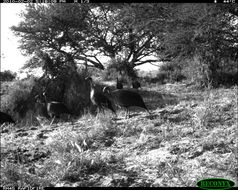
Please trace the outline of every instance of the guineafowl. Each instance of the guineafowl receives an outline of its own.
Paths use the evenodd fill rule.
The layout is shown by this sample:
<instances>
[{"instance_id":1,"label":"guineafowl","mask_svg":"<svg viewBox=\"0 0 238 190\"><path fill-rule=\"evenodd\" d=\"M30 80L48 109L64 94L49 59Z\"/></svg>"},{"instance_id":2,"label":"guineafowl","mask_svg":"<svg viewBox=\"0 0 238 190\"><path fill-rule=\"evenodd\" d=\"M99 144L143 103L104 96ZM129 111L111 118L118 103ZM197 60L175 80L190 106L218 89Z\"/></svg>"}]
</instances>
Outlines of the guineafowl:
<instances>
[{"instance_id":1,"label":"guineafowl","mask_svg":"<svg viewBox=\"0 0 238 190\"><path fill-rule=\"evenodd\" d=\"M84 79L87 80L90 82L90 89L91 87L90 94L90 99L93 105L96 105L99 109L100 112L102 109L104 113L104 108L108 108L109 109L116 115L116 112L113 107L111 102L103 93L96 91L91 77L88 77Z\"/></svg>"},{"instance_id":2,"label":"guineafowl","mask_svg":"<svg viewBox=\"0 0 238 190\"><path fill-rule=\"evenodd\" d=\"M48 101L47 96L46 98L46 93L44 92L43 94L46 108L47 110L48 115L52 118L53 118L53 119L50 125L52 124L55 118L56 117L60 117L61 114L70 114L68 115L72 114L65 105L61 102L52 101Z\"/></svg>"},{"instance_id":3,"label":"guineafowl","mask_svg":"<svg viewBox=\"0 0 238 190\"><path fill-rule=\"evenodd\" d=\"M123 89L123 85L121 81L118 80L118 77L116 83L116 88L119 89Z\"/></svg>"},{"instance_id":4,"label":"guineafowl","mask_svg":"<svg viewBox=\"0 0 238 190\"><path fill-rule=\"evenodd\" d=\"M44 91L43 96L44 96L47 109L47 111L50 117L54 117L54 116L58 117L62 114L71 114L71 113L65 105L64 103L60 102L52 101L48 101L46 95Z\"/></svg>"},{"instance_id":5,"label":"guineafowl","mask_svg":"<svg viewBox=\"0 0 238 190\"><path fill-rule=\"evenodd\" d=\"M150 114L151 114L145 104L141 96L141 95L134 91L126 89L117 89L111 92L109 87L104 87L103 92L111 95L115 103L116 104L120 107L122 107L126 109L126 119L128 115L128 117L130 117L129 108L132 107L140 107L144 109Z\"/></svg>"}]
</instances>

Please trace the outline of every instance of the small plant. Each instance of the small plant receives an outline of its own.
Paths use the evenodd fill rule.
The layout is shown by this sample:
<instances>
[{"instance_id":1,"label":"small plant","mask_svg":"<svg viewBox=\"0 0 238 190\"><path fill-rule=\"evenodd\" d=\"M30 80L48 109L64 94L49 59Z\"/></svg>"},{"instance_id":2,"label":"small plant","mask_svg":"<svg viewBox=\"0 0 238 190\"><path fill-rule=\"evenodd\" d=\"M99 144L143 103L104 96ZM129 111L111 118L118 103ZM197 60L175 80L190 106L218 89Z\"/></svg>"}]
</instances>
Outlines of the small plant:
<instances>
[{"instance_id":1,"label":"small plant","mask_svg":"<svg viewBox=\"0 0 238 190\"><path fill-rule=\"evenodd\" d=\"M208 126L209 128L209 122L211 119L212 115L213 115L215 110L214 109L213 97L213 93L212 93L210 88L209 87L207 91L208 91L204 101L202 105L202 106L196 108L193 117L194 122L195 126L195 128L199 128L206 129Z\"/></svg>"}]
</instances>

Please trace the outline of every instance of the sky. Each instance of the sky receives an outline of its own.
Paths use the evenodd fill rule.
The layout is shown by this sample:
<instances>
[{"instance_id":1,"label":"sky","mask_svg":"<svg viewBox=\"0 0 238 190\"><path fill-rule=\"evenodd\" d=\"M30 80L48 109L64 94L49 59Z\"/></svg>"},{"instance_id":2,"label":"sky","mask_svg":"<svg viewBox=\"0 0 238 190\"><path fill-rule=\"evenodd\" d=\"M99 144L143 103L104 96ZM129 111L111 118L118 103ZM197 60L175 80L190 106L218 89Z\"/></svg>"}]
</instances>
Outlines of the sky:
<instances>
[{"instance_id":1,"label":"sky","mask_svg":"<svg viewBox=\"0 0 238 190\"><path fill-rule=\"evenodd\" d=\"M24 64L27 61L28 57L23 56L18 48L19 44L19 38L16 37L10 29L10 27L14 25L18 25L21 20L20 16L18 14L22 11L24 10L25 4L21 3L2 3L0 4L1 12L1 67L1 71L8 70L19 73L20 69ZM150 64L145 64L137 68L146 71L151 71L155 69L157 70L159 68Z\"/></svg>"},{"instance_id":2,"label":"sky","mask_svg":"<svg viewBox=\"0 0 238 190\"><path fill-rule=\"evenodd\" d=\"M24 10L24 4L18 3L2 3L0 4L1 12L1 71L8 70L10 70L14 72L18 72L19 70L24 64L27 59L27 57L23 56L18 48L19 44L18 42L19 38L15 37L13 33L10 29L10 27L14 25L18 25L18 24L21 20L18 14L23 10Z\"/></svg>"}]
</instances>

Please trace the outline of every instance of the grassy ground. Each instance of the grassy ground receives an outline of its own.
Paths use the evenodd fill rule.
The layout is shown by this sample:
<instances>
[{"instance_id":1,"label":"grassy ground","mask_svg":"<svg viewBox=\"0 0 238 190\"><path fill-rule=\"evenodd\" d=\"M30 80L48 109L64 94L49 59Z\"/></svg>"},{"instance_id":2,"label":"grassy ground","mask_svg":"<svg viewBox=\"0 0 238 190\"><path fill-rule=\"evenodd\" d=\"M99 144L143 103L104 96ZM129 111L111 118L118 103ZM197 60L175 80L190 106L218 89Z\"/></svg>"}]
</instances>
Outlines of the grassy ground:
<instances>
[{"instance_id":1,"label":"grassy ground","mask_svg":"<svg viewBox=\"0 0 238 190\"><path fill-rule=\"evenodd\" d=\"M59 122L49 126L50 121L44 119L39 121L40 125L20 129L10 125L1 127L1 185L62 186L117 186L121 187L146 186L156 187L165 186L196 186L196 182L204 178L215 177L222 177L235 181L237 187L237 112L237 86L229 89L222 88L203 91L197 90L183 84L160 85L152 84L140 90L140 92L152 114L152 116L140 109L134 109L131 113L131 118L124 119L125 110L118 111L118 117L114 118L113 114L108 111L105 115L100 114L96 117L88 114L71 122Z\"/></svg>"}]
</instances>

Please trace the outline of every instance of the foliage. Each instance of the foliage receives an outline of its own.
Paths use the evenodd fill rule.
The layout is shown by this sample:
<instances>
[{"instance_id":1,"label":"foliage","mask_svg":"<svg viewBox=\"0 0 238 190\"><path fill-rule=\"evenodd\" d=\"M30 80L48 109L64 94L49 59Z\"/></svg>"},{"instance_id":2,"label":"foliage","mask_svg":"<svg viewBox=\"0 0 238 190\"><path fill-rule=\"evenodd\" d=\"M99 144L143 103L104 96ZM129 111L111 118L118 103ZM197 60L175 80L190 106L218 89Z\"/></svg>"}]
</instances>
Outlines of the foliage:
<instances>
[{"instance_id":1,"label":"foliage","mask_svg":"<svg viewBox=\"0 0 238 190\"><path fill-rule=\"evenodd\" d=\"M157 75L158 80L161 81L162 84L168 82L178 82L186 78L183 74L182 72L183 68L181 63L175 62L166 62L168 63L164 63L160 68Z\"/></svg>"},{"instance_id":2,"label":"foliage","mask_svg":"<svg viewBox=\"0 0 238 190\"><path fill-rule=\"evenodd\" d=\"M138 7L137 22L133 23L138 27L142 25L145 27L155 35L158 45L157 50L158 56L160 61L171 61L171 62L188 59L192 60L195 58L200 58L198 67L203 68L202 72L196 71L207 77L201 82L201 86L208 86L206 85L211 84L216 87L219 83L218 73L220 69L225 69L225 67L221 68L219 64L222 62L229 66L228 60L237 61L238 55L237 30L238 24L237 19L238 13L237 4L210 4L204 3L200 4L194 3L186 4L157 4L153 5L149 4L144 5L140 4L136 4Z\"/></svg>"},{"instance_id":3,"label":"foliage","mask_svg":"<svg viewBox=\"0 0 238 190\"><path fill-rule=\"evenodd\" d=\"M230 10L236 10L236 5L232 6L227 9L227 5L199 4L182 4L180 5L176 5L171 16L171 22L168 22L168 26L171 30L164 36L162 46L165 48L160 51L167 56L173 59L183 59L196 57L200 59L199 61L200 65L203 69L203 75L207 75L207 79L201 84L207 86L209 82L214 86L218 85L217 73L219 68L219 63L231 59L236 60L237 58L237 29L238 23L233 21L237 18L237 12L233 15Z\"/></svg>"},{"instance_id":4,"label":"foliage","mask_svg":"<svg viewBox=\"0 0 238 190\"><path fill-rule=\"evenodd\" d=\"M63 6L59 4L39 5L29 4L26 9L26 12L21 14L24 20L17 26L13 26L12 29L15 33L17 35L21 37L21 44L20 48L24 50L25 54L32 54L34 55L31 60L27 64L27 66L35 67L39 66L39 58L48 63L41 63L40 66L45 67L51 67L52 70L56 70L66 66L74 68L76 63L74 61L78 55L80 60L84 60L85 56L79 55L84 53L86 46L83 45L85 38L83 30L85 30L87 25L85 20L88 13L88 9L87 5L71 4L66 5L68 6ZM90 61L98 67L102 69L102 64L92 61ZM49 60L56 60L53 62Z\"/></svg>"},{"instance_id":5,"label":"foliage","mask_svg":"<svg viewBox=\"0 0 238 190\"><path fill-rule=\"evenodd\" d=\"M197 68L202 68L202 71L196 71L206 76L199 82L203 87L211 83L213 87L219 85L219 79L217 76L227 72L221 71L229 64L228 60L237 63L238 54L237 37L237 29L238 25L237 20L238 13L236 4L209 4L205 3L199 4L194 3L186 4L163 4L159 3L153 4L146 4L136 3L126 4L122 3L120 4L70 4L63 6L59 4L41 5L29 4L25 12L22 14L23 20L18 26L13 26L12 29L17 36L21 37L21 44L20 48L27 54L33 55L32 59L27 63L25 67L42 67L46 75L55 77L60 72L74 71L77 70L77 64L104 69L105 66L99 61L99 56L103 55L113 59L120 59L118 68L123 66L128 75L133 75L134 68L147 62L153 62L157 60L143 59L148 56L157 53L159 61L180 62L184 60L199 59ZM220 67L219 63L224 63L224 67Z\"/></svg>"},{"instance_id":6,"label":"foliage","mask_svg":"<svg viewBox=\"0 0 238 190\"><path fill-rule=\"evenodd\" d=\"M73 114L78 115L82 114L86 108L90 106L90 101L88 96L89 92L89 87L85 80L83 79L86 77L84 72L79 73L77 72L71 72L70 76L63 73L59 73L57 77L53 78L48 78L44 76L43 76L36 81L36 83L33 88L31 93L33 97L37 95L39 95L43 102L45 101L43 95L42 95L45 90L46 94L48 101L56 101L64 103L66 106Z\"/></svg>"},{"instance_id":7,"label":"foliage","mask_svg":"<svg viewBox=\"0 0 238 190\"><path fill-rule=\"evenodd\" d=\"M5 81L11 81L15 79L17 75L18 74L11 72L13 71L7 70L6 71L0 72L0 81L4 82Z\"/></svg>"},{"instance_id":8,"label":"foliage","mask_svg":"<svg viewBox=\"0 0 238 190\"><path fill-rule=\"evenodd\" d=\"M19 81L14 82L11 86L9 90L8 89L9 93L1 99L1 108L2 110L7 112L11 115L18 120L19 120L25 116L27 112L28 111L34 107L34 102L32 97L31 96L31 91L35 83L35 79L34 78L30 78L30 79Z\"/></svg>"},{"instance_id":9,"label":"foliage","mask_svg":"<svg viewBox=\"0 0 238 190\"><path fill-rule=\"evenodd\" d=\"M24 66L32 68L40 66L51 71L51 75L55 74L53 70L57 72L67 65L73 69L77 63L90 65L100 69L105 68L97 57L99 55L106 55L113 59L118 57L122 57L123 62L133 68L146 62L141 59L154 52L156 43L153 35L144 27L138 28L133 27L137 6L126 4L70 4L63 6L59 4L41 5L28 4L26 11L22 15L24 20L17 26L13 26L12 29L17 36L21 37L21 44L20 48L27 54L33 54L32 59Z\"/></svg>"},{"instance_id":10,"label":"foliage","mask_svg":"<svg viewBox=\"0 0 238 190\"><path fill-rule=\"evenodd\" d=\"M208 65L203 62L196 56L192 59L188 59L184 61L183 73L189 81L199 87L206 87L207 82L209 79L209 74L210 74L209 70ZM237 64L235 61L227 59L226 61L223 60L217 64L218 66L216 77L216 80L217 84L222 85L229 85L227 86L238 84L237 76L238 72L237 68Z\"/></svg>"},{"instance_id":11,"label":"foliage","mask_svg":"<svg viewBox=\"0 0 238 190\"><path fill-rule=\"evenodd\" d=\"M117 78L125 82L131 82L129 81L133 78L137 78L138 77L137 70L136 72L135 68L131 67L120 59L113 59L108 63L108 67L106 69L103 73L103 77L102 78L106 80L110 80L108 79L115 80Z\"/></svg>"},{"instance_id":12,"label":"foliage","mask_svg":"<svg viewBox=\"0 0 238 190\"><path fill-rule=\"evenodd\" d=\"M162 84L166 83L166 79L170 78L172 77L168 77L168 73L165 71L160 71L158 72L156 77L158 82L160 82L160 84Z\"/></svg>"},{"instance_id":13,"label":"foliage","mask_svg":"<svg viewBox=\"0 0 238 190\"><path fill-rule=\"evenodd\" d=\"M31 123L35 121L31 121L33 117L40 116L49 117L46 112L45 108L43 93L45 89L48 101L54 101L63 102L66 106L74 115L78 116L83 114L85 109L90 108L89 89L89 85L85 82L84 77L85 79L84 73L79 74L76 72L70 74L70 76L62 74L52 79L48 78L43 75L42 77L38 78L33 77L14 82L10 86L8 83L8 88L5 83L4 86L6 92L1 99L1 110L8 113L13 116L13 118L20 121L25 121L21 124ZM42 103L37 103L36 98L38 95Z\"/></svg>"}]
</instances>

